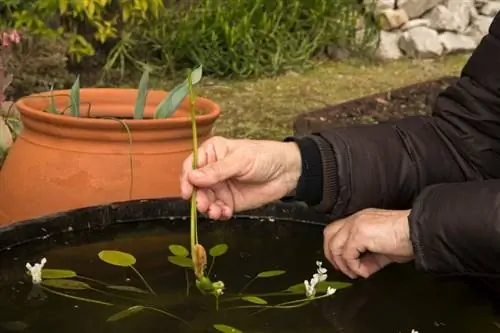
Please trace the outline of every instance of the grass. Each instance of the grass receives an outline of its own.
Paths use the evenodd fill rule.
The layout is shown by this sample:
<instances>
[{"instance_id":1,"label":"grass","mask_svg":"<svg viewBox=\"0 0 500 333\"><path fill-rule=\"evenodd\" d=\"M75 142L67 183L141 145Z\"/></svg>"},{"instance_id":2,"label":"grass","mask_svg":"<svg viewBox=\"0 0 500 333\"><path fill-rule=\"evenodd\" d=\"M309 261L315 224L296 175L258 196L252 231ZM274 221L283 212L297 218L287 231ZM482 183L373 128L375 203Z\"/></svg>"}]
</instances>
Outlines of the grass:
<instances>
[{"instance_id":1,"label":"grass","mask_svg":"<svg viewBox=\"0 0 500 333\"><path fill-rule=\"evenodd\" d=\"M204 79L199 94L214 100L221 105L222 113L215 127L216 134L235 138L280 139L292 133L292 125L295 117L301 113L317 108L381 91L444 76L459 74L469 55L455 55L432 60L405 60L375 64L352 60L345 62L323 62L315 69L302 74L292 73L274 78L234 82Z\"/></svg>"}]
</instances>

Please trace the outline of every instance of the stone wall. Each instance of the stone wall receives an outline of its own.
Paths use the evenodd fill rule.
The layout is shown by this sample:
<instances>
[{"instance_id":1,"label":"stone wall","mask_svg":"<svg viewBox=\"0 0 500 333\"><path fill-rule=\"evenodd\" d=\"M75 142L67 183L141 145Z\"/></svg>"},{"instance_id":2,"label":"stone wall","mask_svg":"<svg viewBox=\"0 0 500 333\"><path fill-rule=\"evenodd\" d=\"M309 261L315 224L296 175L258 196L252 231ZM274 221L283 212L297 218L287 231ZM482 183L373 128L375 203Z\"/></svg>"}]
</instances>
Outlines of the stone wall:
<instances>
[{"instance_id":1,"label":"stone wall","mask_svg":"<svg viewBox=\"0 0 500 333\"><path fill-rule=\"evenodd\" d=\"M387 60L395 60L403 57L422 58L436 57L450 53L469 52L475 49L482 38L486 35L495 15L500 11L500 0L367 0L363 0L367 6L375 6L375 16L383 26L377 51L377 57Z\"/></svg>"}]
</instances>

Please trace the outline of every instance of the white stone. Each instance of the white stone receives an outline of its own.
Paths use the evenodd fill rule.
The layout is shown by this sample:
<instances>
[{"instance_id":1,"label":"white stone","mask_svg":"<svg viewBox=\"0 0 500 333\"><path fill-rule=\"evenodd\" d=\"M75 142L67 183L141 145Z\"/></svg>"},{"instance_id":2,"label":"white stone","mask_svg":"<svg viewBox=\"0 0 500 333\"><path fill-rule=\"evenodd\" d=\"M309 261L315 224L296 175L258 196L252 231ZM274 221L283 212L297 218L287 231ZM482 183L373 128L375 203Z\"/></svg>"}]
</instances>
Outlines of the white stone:
<instances>
[{"instance_id":1,"label":"white stone","mask_svg":"<svg viewBox=\"0 0 500 333\"><path fill-rule=\"evenodd\" d=\"M366 9L369 10L374 10L375 12L382 11L388 9L394 9L395 5L395 0L364 0L364 4Z\"/></svg>"},{"instance_id":2,"label":"white stone","mask_svg":"<svg viewBox=\"0 0 500 333\"><path fill-rule=\"evenodd\" d=\"M435 30L425 27L418 27L411 29L404 32L399 39L398 45L407 56L417 58L428 58L442 55L443 51L443 47L437 32Z\"/></svg>"},{"instance_id":3,"label":"white stone","mask_svg":"<svg viewBox=\"0 0 500 333\"><path fill-rule=\"evenodd\" d=\"M459 32L463 32L471 22L472 18L476 17L478 14L474 4L474 0L447 0L445 3L446 7L454 16L459 23L458 24L459 28L458 29Z\"/></svg>"},{"instance_id":4,"label":"white stone","mask_svg":"<svg viewBox=\"0 0 500 333\"><path fill-rule=\"evenodd\" d=\"M430 27L439 31L449 31L460 32L464 30L468 26L460 18L457 14L449 10L446 6L442 5L438 5L425 15L424 14L424 18L430 20Z\"/></svg>"},{"instance_id":5,"label":"white stone","mask_svg":"<svg viewBox=\"0 0 500 333\"><path fill-rule=\"evenodd\" d=\"M480 15L478 17L473 20L470 26L466 29L465 34L466 35L471 37L478 43L481 41L484 36L488 34L489 28L491 24L493 21L493 17L492 17Z\"/></svg>"},{"instance_id":6,"label":"white stone","mask_svg":"<svg viewBox=\"0 0 500 333\"><path fill-rule=\"evenodd\" d=\"M383 60L395 60L400 59L403 55L398 45L398 42L402 32L393 32L381 31L380 36L379 44L375 53L376 57Z\"/></svg>"},{"instance_id":7,"label":"white stone","mask_svg":"<svg viewBox=\"0 0 500 333\"><path fill-rule=\"evenodd\" d=\"M441 34L440 33L439 38L443 46L444 52L446 54L462 52L468 52L473 51L477 47L478 43L472 37L461 34L450 32L445 32Z\"/></svg>"},{"instance_id":8,"label":"white stone","mask_svg":"<svg viewBox=\"0 0 500 333\"><path fill-rule=\"evenodd\" d=\"M417 18L426 12L439 4L443 3L444 0L400 0L398 3L399 8L404 9L408 15L410 19Z\"/></svg>"},{"instance_id":9,"label":"white stone","mask_svg":"<svg viewBox=\"0 0 500 333\"><path fill-rule=\"evenodd\" d=\"M487 16L491 16L492 17L496 15L500 10L500 1L489 1L482 6L480 10L480 14Z\"/></svg>"},{"instance_id":10,"label":"white stone","mask_svg":"<svg viewBox=\"0 0 500 333\"><path fill-rule=\"evenodd\" d=\"M427 19L413 19L404 24L401 28L402 31L405 31L416 27L420 27L422 26L426 27L430 27L430 21Z\"/></svg>"}]
</instances>

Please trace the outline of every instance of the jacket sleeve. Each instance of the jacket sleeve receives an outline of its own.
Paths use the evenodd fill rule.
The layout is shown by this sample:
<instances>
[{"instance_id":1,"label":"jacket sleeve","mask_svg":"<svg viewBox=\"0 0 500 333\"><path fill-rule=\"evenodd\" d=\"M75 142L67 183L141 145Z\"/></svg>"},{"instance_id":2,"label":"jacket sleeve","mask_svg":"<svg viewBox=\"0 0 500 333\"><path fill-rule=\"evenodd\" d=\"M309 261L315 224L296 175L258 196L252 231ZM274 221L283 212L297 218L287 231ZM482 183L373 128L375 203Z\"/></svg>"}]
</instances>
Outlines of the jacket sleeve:
<instances>
[{"instance_id":1,"label":"jacket sleeve","mask_svg":"<svg viewBox=\"0 0 500 333\"><path fill-rule=\"evenodd\" d=\"M303 201L337 218L371 207L391 209L408 209L423 189L430 185L444 183L452 183L500 178L500 14L498 14L490 27L489 33L482 41L467 62L457 83L440 94L435 103L432 116L417 116L382 124L331 129L299 138L287 138L297 142L303 157L302 174L294 199Z\"/></svg>"}]
</instances>

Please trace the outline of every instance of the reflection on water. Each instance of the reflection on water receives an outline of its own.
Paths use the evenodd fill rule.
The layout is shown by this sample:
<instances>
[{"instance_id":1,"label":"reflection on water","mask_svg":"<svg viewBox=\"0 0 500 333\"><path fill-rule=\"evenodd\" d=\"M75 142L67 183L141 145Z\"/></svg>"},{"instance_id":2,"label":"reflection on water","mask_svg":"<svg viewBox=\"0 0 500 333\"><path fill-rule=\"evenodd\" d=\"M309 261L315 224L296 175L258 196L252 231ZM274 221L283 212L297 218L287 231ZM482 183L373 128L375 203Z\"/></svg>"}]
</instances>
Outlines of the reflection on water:
<instances>
[{"instance_id":1,"label":"reflection on water","mask_svg":"<svg viewBox=\"0 0 500 333\"><path fill-rule=\"evenodd\" d=\"M192 273L170 263L167 258L170 254L169 245L180 244L188 247L188 232L178 232L179 226L170 230L167 221L142 225L141 230L113 229L101 234L75 234L70 237L49 239L25 249L2 253L0 257L1 276L0 283L0 330L44 333L72 331L76 333L91 332L215 332L213 325L219 323L233 326L245 332L281 332L410 333L413 328L421 333L442 332L500 332L495 325L490 302L461 282L439 281L414 271L410 265L391 267L367 280L355 282L351 287L339 290L332 296L297 308L285 309L271 309L255 314L255 308L234 308L251 304L233 298L258 272L273 270L285 270L286 274L256 280L244 293L255 295L278 292L311 278L316 268L316 260L322 260L322 227L286 222L258 222L245 219L222 223L207 223L200 227L200 241L207 249L223 242L229 246L228 252L216 259L212 272L213 281L223 280L227 289L219 302L219 312L215 311L215 299L211 296L202 296L196 288L190 288L187 296L186 276L192 284ZM88 298L113 305L95 304L65 297L34 287L25 272L24 263L39 261L42 256L48 259L46 268L67 269L92 279L81 280L91 286L92 290L72 290L50 289L78 297ZM132 269L105 264L97 255L101 250L117 250L133 254L137 261L135 266L157 295L148 294L146 286ZM141 311L120 320L107 322L109 317L121 310L140 303L155 306L182 318L189 325L155 311ZM297 294L292 296L264 295L260 297L272 304L305 297ZM349 282L341 275L330 269L328 280ZM121 286L122 290L110 289L101 282ZM146 291L131 290L133 286ZM176 224L186 224L185 220Z\"/></svg>"}]
</instances>

